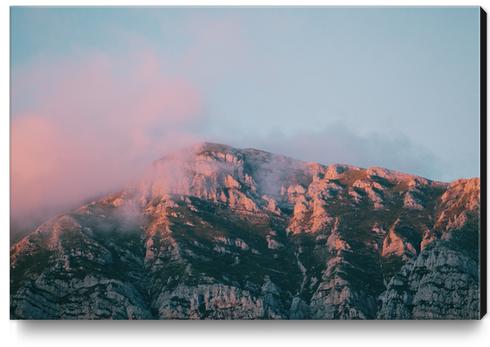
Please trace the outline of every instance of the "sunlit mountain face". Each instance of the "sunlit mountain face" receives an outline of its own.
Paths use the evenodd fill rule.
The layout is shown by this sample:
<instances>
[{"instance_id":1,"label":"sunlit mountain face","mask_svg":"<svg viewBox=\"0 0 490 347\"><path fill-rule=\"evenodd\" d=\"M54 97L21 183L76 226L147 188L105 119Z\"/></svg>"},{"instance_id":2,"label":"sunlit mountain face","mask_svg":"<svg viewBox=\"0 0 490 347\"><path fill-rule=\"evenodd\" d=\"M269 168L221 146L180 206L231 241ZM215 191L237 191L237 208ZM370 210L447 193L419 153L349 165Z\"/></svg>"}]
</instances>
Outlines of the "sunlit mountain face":
<instances>
[{"instance_id":1,"label":"sunlit mountain face","mask_svg":"<svg viewBox=\"0 0 490 347\"><path fill-rule=\"evenodd\" d=\"M465 179L444 183L386 169L309 163L255 149L239 149L220 144L204 143L168 155L154 162L139 179L122 189L44 222L11 247L11 318L17 319L479 319L480 178Z\"/></svg>"}]
</instances>

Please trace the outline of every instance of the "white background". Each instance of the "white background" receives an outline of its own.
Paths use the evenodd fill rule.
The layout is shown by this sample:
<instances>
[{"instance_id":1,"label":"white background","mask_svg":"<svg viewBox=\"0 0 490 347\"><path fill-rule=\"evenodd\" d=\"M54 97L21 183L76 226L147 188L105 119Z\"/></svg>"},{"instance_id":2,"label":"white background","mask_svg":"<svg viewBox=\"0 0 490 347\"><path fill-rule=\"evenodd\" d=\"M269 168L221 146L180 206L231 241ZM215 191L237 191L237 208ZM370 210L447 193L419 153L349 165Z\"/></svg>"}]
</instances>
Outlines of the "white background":
<instances>
[{"instance_id":1,"label":"white background","mask_svg":"<svg viewBox=\"0 0 490 347\"><path fill-rule=\"evenodd\" d=\"M319 321L290 322L286 321L127 321L116 322L106 321L67 321L47 322L33 321L29 322L9 321L9 104L9 5L39 5L34 1L4 1L0 9L0 109L0 255L0 346L94 346L105 345L132 346L169 345L181 347L190 345L199 346L256 346L260 345L305 347L310 346L388 346L392 347L415 346L488 346L490 342L490 318L486 317L481 321L369 321L365 322ZM472 1L299 1L290 0L273 1L206 1L205 4L228 5L234 4L301 5L442 5L471 5L482 6L490 12L490 0ZM91 1L77 2L47 1L43 5L136 5L137 3L125 1ZM144 1L137 5L180 4L203 4L203 1L161 1Z\"/></svg>"}]
</instances>

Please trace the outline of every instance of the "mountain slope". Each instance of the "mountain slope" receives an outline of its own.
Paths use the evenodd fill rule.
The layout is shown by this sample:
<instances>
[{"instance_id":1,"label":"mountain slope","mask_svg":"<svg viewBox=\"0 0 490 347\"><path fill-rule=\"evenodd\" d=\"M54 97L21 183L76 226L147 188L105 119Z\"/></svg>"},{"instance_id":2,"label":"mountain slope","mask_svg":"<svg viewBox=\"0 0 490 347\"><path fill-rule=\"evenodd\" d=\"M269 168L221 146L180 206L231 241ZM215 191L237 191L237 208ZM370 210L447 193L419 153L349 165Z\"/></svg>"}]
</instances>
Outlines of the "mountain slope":
<instances>
[{"instance_id":1,"label":"mountain slope","mask_svg":"<svg viewBox=\"0 0 490 347\"><path fill-rule=\"evenodd\" d=\"M88 319L323 319L479 318L478 251L480 196L479 179L461 180L448 184L379 168L364 169L346 165L324 165L303 162L253 149L237 149L224 145L205 143L157 160L143 178L120 192L93 202L45 223L11 248L11 318Z\"/></svg>"}]
</instances>

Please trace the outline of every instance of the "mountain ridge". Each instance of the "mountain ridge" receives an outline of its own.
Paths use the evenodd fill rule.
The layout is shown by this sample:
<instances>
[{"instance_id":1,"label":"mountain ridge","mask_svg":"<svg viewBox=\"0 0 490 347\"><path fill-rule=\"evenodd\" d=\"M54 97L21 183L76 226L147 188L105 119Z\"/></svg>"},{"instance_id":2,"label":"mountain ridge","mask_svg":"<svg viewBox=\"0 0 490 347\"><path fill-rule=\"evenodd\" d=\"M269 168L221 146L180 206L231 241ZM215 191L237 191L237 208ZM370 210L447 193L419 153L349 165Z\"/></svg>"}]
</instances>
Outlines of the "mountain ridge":
<instances>
[{"instance_id":1,"label":"mountain ridge","mask_svg":"<svg viewBox=\"0 0 490 347\"><path fill-rule=\"evenodd\" d=\"M325 165L310 163L255 149L239 149L215 143L202 143L156 160L141 179L122 190L47 221L11 248L11 318L108 319L408 319L474 319L479 317L478 264L480 178L456 180L450 183L432 181L422 177L376 167L366 169L342 164Z\"/></svg>"}]
</instances>

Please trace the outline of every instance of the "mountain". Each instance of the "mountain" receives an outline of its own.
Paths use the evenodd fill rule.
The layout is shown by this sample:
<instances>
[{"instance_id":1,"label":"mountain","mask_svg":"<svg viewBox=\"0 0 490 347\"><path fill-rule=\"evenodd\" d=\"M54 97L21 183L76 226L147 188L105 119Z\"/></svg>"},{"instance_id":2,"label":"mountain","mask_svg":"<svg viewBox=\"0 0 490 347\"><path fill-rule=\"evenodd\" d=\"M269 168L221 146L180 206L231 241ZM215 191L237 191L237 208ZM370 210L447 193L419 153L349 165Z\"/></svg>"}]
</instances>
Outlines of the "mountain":
<instances>
[{"instance_id":1,"label":"mountain","mask_svg":"<svg viewBox=\"0 0 490 347\"><path fill-rule=\"evenodd\" d=\"M142 178L120 191L45 222L11 248L11 318L16 319L477 319L480 315L479 271L480 179L476 178L444 183L385 169L308 163L254 149L238 149L219 144L203 143L156 160Z\"/></svg>"}]
</instances>

